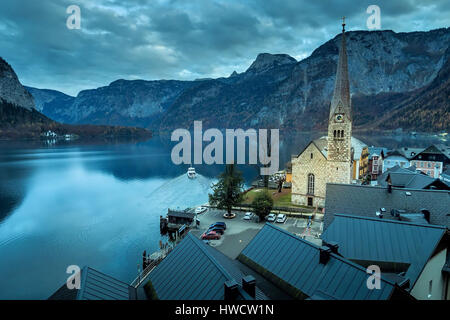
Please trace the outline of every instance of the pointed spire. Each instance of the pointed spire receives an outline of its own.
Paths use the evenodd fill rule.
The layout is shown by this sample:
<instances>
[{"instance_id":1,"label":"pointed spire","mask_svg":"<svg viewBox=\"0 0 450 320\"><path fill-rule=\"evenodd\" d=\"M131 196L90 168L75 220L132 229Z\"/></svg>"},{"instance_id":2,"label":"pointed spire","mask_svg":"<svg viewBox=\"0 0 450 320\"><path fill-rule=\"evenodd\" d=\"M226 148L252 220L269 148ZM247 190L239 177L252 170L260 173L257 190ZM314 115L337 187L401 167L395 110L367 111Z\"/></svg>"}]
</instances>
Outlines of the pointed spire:
<instances>
[{"instance_id":1,"label":"pointed spire","mask_svg":"<svg viewBox=\"0 0 450 320\"><path fill-rule=\"evenodd\" d=\"M349 120L351 120L351 110L350 93L349 86L348 67L346 46L345 35L345 17L343 17L342 30L342 41L339 53L338 63L335 82L335 86L331 103L330 112L330 119L337 113L344 113Z\"/></svg>"}]
</instances>

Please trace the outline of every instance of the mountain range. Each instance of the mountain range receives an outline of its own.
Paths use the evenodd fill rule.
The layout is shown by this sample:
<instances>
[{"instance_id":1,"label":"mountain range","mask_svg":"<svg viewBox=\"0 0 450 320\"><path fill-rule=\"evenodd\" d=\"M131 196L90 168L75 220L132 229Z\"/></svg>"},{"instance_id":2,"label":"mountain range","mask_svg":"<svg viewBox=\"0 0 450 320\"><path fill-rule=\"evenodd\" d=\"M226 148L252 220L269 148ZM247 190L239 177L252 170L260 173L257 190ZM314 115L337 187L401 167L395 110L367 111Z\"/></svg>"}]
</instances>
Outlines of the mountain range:
<instances>
[{"instance_id":1,"label":"mountain range","mask_svg":"<svg viewBox=\"0 0 450 320\"><path fill-rule=\"evenodd\" d=\"M233 128L281 128L304 131L325 129L334 82L341 33L313 51L309 57L299 61L286 54L261 53L247 70L241 73L234 72L228 77L189 81L167 80L117 80L106 86L95 89L81 91L75 98L57 91L25 87L33 97L38 111L56 121L73 124L97 124L146 127L157 133L168 132L176 128L191 128L194 120L202 120L204 127ZM448 131L450 120L450 85L449 81L450 69L450 27L423 32L398 33L391 31L349 31L346 35L354 124L355 130L389 130L401 128L410 131Z\"/></svg>"},{"instance_id":2,"label":"mountain range","mask_svg":"<svg viewBox=\"0 0 450 320\"><path fill-rule=\"evenodd\" d=\"M43 133L51 131L60 136L68 134L83 138L128 138L146 138L151 136L151 131L140 128L118 126L63 124L49 118L36 109L35 103L35 99L25 87L20 82L14 70L4 59L0 58L0 139L38 139L42 137ZM55 91L51 91L50 98L53 102L58 97L62 96L62 100L65 95ZM45 94L48 90L40 90L35 92L43 102L46 98Z\"/></svg>"}]
</instances>

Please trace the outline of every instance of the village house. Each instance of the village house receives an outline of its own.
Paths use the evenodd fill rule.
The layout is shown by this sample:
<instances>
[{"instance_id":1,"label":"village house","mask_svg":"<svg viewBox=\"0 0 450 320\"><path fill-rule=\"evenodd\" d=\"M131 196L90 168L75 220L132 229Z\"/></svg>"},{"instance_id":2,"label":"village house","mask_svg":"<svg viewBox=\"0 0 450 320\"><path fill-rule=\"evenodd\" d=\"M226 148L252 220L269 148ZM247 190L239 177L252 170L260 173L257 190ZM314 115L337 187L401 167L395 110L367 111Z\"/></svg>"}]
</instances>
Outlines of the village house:
<instances>
[{"instance_id":1,"label":"village house","mask_svg":"<svg viewBox=\"0 0 450 320\"><path fill-rule=\"evenodd\" d=\"M396 166L383 173L378 179L377 185L384 187L394 187L416 189L422 189L445 190L450 190L450 187L444 182L437 178L433 178L416 169L415 167L403 168Z\"/></svg>"},{"instance_id":2,"label":"village house","mask_svg":"<svg viewBox=\"0 0 450 320\"><path fill-rule=\"evenodd\" d=\"M410 165L409 159L399 150L392 150L387 152L387 153L383 159L382 171L383 173L392 168L396 166L398 166L404 168L408 168Z\"/></svg>"},{"instance_id":3,"label":"village house","mask_svg":"<svg viewBox=\"0 0 450 320\"><path fill-rule=\"evenodd\" d=\"M238 260L245 264L262 275L292 297L296 299L321 300L377 300L410 299L410 295L404 290L402 282L398 283L396 279L385 277L383 273L380 278L380 290L372 290L367 285L368 276L366 268L348 259L340 252L337 243L330 242L320 246L299 237L270 223L265 225L238 256Z\"/></svg>"},{"instance_id":4,"label":"village house","mask_svg":"<svg viewBox=\"0 0 450 320\"><path fill-rule=\"evenodd\" d=\"M450 163L450 160L448 152L448 148L444 146L438 146L432 145L419 153L412 157L410 163L416 167L419 170L434 178L438 178L443 171L446 166Z\"/></svg>"},{"instance_id":5,"label":"village house","mask_svg":"<svg viewBox=\"0 0 450 320\"><path fill-rule=\"evenodd\" d=\"M446 267L449 244L449 235L446 227L422 223L391 220L380 217L374 218L350 215L335 214L333 221L324 232L320 238L327 243L334 242L339 248L339 253L344 257L366 268L371 265L379 266L382 274L385 278L393 280L417 299L424 300L450 300L449 285L449 273Z\"/></svg>"},{"instance_id":6,"label":"village house","mask_svg":"<svg viewBox=\"0 0 450 320\"><path fill-rule=\"evenodd\" d=\"M441 181L442 181L448 185L450 186L450 168L448 168L448 169L441 173L440 177Z\"/></svg>"},{"instance_id":7,"label":"village house","mask_svg":"<svg viewBox=\"0 0 450 320\"><path fill-rule=\"evenodd\" d=\"M387 152L387 148L377 147L373 147L373 146L368 148L369 153L368 160L368 174L371 181L376 181L378 177L382 172L383 165L383 161L384 157Z\"/></svg>"},{"instance_id":8,"label":"village house","mask_svg":"<svg viewBox=\"0 0 450 320\"><path fill-rule=\"evenodd\" d=\"M344 214L377 218L381 215L384 219L388 219L406 221L420 221L426 223L450 227L450 208L449 203L450 195L450 191L446 190L420 189L415 189L400 187L376 187L363 185L349 184L327 184L326 195L327 199L325 209L323 225L324 231L332 223L335 214Z\"/></svg>"},{"instance_id":9,"label":"village house","mask_svg":"<svg viewBox=\"0 0 450 320\"><path fill-rule=\"evenodd\" d=\"M254 277L243 273L239 265L216 249L208 245L190 233L188 233L169 255L142 279L137 290L143 290L148 300L265 300L269 299L259 288Z\"/></svg>"},{"instance_id":10,"label":"village house","mask_svg":"<svg viewBox=\"0 0 450 320\"><path fill-rule=\"evenodd\" d=\"M358 141L358 142L362 143L357 146L352 143L352 147L354 150L353 175L353 179L356 183L356 180L361 180L365 178L368 174L369 170L368 169L369 151L368 146L363 143L359 140Z\"/></svg>"}]
</instances>

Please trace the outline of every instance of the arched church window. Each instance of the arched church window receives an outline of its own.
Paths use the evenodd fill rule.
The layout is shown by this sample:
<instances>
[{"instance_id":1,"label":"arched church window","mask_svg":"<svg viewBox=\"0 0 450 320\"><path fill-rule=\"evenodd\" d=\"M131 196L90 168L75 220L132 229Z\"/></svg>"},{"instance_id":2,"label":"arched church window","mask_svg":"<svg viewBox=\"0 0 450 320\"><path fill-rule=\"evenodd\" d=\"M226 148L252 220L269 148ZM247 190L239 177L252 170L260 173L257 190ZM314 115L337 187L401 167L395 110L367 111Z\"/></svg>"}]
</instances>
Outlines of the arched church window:
<instances>
[{"instance_id":1,"label":"arched church window","mask_svg":"<svg viewBox=\"0 0 450 320\"><path fill-rule=\"evenodd\" d=\"M314 193L314 189L315 179L314 174L308 174L308 194L309 194L313 195Z\"/></svg>"},{"instance_id":2,"label":"arched church window","mask_svg":"<svg viewBox=\"0 0 450 320\"><path fill-rule=\"evenodd\" d=\"M335 129L334 132L334 138L336 138L337 133Z\"/></svg>"},{"instance_id":3,"label":"arched church window","mask_svg":"<svg viewBox=\"0 0 450 320\"><path fill-rule=\"evenodd\" d=\"M343 139L344 135L344 130L341 130L341 136Z\"/></svg>"},{"instance_id":4,"label":"arched church window","mask_svg":"<svg viewBox=\"0 0 450 320\"><path fill-rule=\"evenodd\" d=\"M313 159L313 153L311 153L310 156L311 159Z\"/></svg>"}]
</instances>

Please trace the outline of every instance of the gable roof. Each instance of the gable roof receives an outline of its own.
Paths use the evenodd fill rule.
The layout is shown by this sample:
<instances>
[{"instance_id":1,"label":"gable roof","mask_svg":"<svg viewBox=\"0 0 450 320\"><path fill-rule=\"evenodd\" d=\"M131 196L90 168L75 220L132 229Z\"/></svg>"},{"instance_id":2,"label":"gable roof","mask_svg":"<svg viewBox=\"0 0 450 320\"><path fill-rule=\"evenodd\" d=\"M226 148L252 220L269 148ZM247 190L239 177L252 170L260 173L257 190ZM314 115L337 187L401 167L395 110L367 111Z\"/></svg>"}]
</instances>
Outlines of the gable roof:
<instances>
[{"instance_id":1,"label":"gable roof","mask_svg":"<svg viewBox=\"0 0 450 320\"><path fill-rule=\"evenodd\" d=\"M403 172L388 172L386 179L380 179L379 184L381 186L388 186L390 182L390 184L395 187L409 188L414 189L427 189L432 187L443 190L448 190L449 188L447 185L437 178L433 178L425 174L407 170Z\"/></svg>"},{"instance_id":2,"label":"gable roof","mask_svg":"<svg viewBox=\"0 0 450 320\"><path fill-rule=\"evenodd\" d=\"M49 299L52 300L129 300L132 298L134 290L130 285L89 267L84 267L80 272L81 281L79 290L75 289L69 290L65 284L52 295Z\"/></svg>"},{"instance_id":3,"label":"gable roof","mask_svg":"<svg viewBox=\"0 0 450 320\"><path fill-rule=\"evenodd\" d=\"M416 155L420 153L426 149L422 148L416 148L402 147L404 148L400 148L399 150L407 159L411 159Z\"/></svg>"},{"instance_id":4,"label":"gable roof","mask_svg":"<svg viewBox=\"0 0 450 320\"><path fill-rule=\"evenodd\" d=\"M310 142L297 156L298 157L312 144L318 149L325 158L327 158L328 148L328 136L323 136ZM351 146L354 150L353 154L354 160L359 160L361 156L362 151L366 146L366 144L360 140L352 136L351 139Z\"/></svg>"},{"instance_id":5,"label":"gable roof","mask_svg":"<svg viewBox=\"0 0 450 320\"><path fill-rule=\"evenodd\" d=\"M414 213L421 212L422 209L427 209L430 213L430 224L450 226L450 191L446 190L434 190L418 189L400 188L392 187L391 192L385 187L350 184L336 184L328 183L326 189L326 193L324 223L324 230L328 227L332 221L335 214L345 214L370 217L376 217L376 212L382 208L386 209L385 219L397 219L389 213L394 209Z\"/></svg>"},{"instance_id":6,"label":"gable roof","mask_svg":"<svg viewBox=\"0 0 450 320\"><path fill-rule=\"evenodd\" d=\"M369 161L375 155L382 156L384 157L387 153L388 152L387 148L381 147L373 147L373 146L368 148L369 152Z\"/></svg>"},{"instance_id":7,"label":"gable roof","mask_svg":"<svg viewBox=\"0 0 450 320\"><path fill-rule=\"evenodd\" d=\"M326 146L326 142L325 140L325 145L322 140L321 142L321 137L320 139L316 139L309 142L306 146L296 157L297 158L306 151L311 144L318 149L317 150L324 156L325 160L327 157Z\"/></svg>"},{"instance_id":8,"label":"gable roof","mask_svg":"<svg viewBox=\"0 0 450 320\"><path fill-rule=\"evenodd\" d=\"M263 227L240 254L238 259L259 271L273 281L289 289L291 293L301 297L314 299L320 297L349 300L380 299L389 299L395 290L395 284L381 277L381 290L371 290L367 288L367 276L366 269L334 253L330 253L330 259L324 264L319 262L321 248L271 224L267 223Z\"/></svg>"},{"instance_id":9,"label":"gable roof","mask_svg":"<svg viewBox=\"0 0 450 320\"><path fill-rule=\"evenodd\" d=\"M405 158L407 160L408 160L404 154L399 150L395 149L396 150L391 150L386 153L385 155L385 159L389 158L387 157L395 156L399 156Z\"/></svg>"},{"instance_id":10,"label":"gable roof","mask_svg":"<svg viewBox=\"0 0 450 320\"><path fill-rule=\"evenodd\" d=\"M432 145L430 146L422 151L423 152L418 153L413 157L411 158L415 160L418 159L419 159L419 155L429 154L442 155L444 156L444 159L449 159L450 157L450 148L446 146L442 145Z\"/></svg>"},{"instance_id":11,"label":"gable roof","mask_svg":"<svg viewBox=\"0 0 450 320\"><path fill-rule=\"evenodd\" d=\"M327 242L334 241L339 244L339 252L345 257L353 261L367 261L370 265L374 262L392 263L396 263L408 265L406 272L405 277L410 280L410 289L412 289L416 281L420 275L424 267L433 254L444 235L446 231L446 227L433 225L364 217L348 215L337 214L332 222L322 235L322 239Z\"/></svg>"},{"instance_id":12,"label":"gable roof","mask_svg":"<svg viewBox=\"0 0 450 320\"><path fill-rule=\"evenodd\" d=\"M239 269L231 264L226 262L226 257L222 256L217 250L205 244L190 233L188 233L185 237L175 248L154 270L150 272L147 278L150 281L159 300L224 300L224 283L230 280L234 280L239 284L244 276ZM266 296L257 288L256 299L266 299ZM149 281L145 281L141 284L143 286Z\"/></svg>"},{"instance_id":13,"label":"gable roof","mask_svg":"<svg viewBox=\"0 0 450 320\"><path fill-rule=\"evenodd\" d=\"M387 185L386 181L389 174L392 173L412 173L416 172L416 167L414 166L410 166L406 168L402 167L398 166L400 165L396 165L391 168L388 169L380 175L378 176L377 180L377 184L383 186L387 186Z\"/></svg>"}]
</instances>

